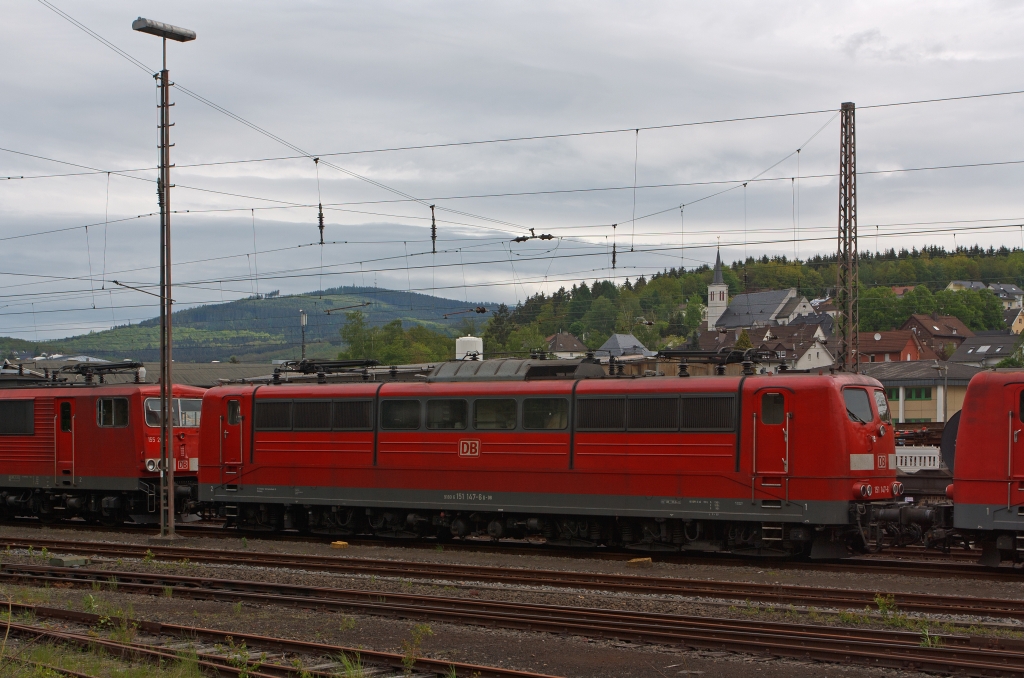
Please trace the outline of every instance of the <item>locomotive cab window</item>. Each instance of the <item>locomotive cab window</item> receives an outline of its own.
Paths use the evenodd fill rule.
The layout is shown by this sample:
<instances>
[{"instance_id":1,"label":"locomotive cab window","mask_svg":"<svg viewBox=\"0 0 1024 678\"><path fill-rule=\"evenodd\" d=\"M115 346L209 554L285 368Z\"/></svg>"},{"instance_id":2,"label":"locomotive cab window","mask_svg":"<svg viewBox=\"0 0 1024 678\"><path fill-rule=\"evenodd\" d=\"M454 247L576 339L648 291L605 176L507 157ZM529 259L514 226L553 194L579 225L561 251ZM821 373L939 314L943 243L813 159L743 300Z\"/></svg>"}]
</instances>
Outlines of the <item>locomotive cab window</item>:
<instances>
[{"instance_id":1,"label":"locomotive cab window","mask_svg":"<svg viewBox=\"0 0 1024 678\"><path fill-rule=\"evenodd\" d=\"M870 423L874 418L868 394L864 389L858 388L845 388L843 394L847 413L850 420L859 423Z\"/></svg>"},{"instance_id":2,"label":"locomotive cab window","mask_svg":"<svg viewBox=\"0 0 1024 678\"><path fill-rule=\"evenodd\" d=\"M426 420L428 429L437 430L462 430L467 428L468 420L468 404L466 400L456 399L445 399L443 400L428 400L427 405L427 411Z\"/></svg>"},{"instance_id":3,"label":"locomotive cab window","mask_svg":"<svg viewBox=\"0 0 1024 678\"><path fill-rule=\"evenodd\" d=\"M101 398L97 400L97 425L100 427L127 427L129 415L128 412L128 398Z\"/></svg>"},{"instance_id":4,"label":"locomotive cab window","mask_svg":"<svg viewBox=\"0 0 1024 678\"><path fill-rule=\"evenodd\" d=\"M517 410L517 402L513 399L482 399L474 402L474 428L481 430L510 430L516 428Z\"/></svg>"},{"instance_id":5,"label":"locomotive cab window","mask_svg":"<svg viewBox=\"0 0 1024 678\"><path fill-rule=\"evenodd\" d=\"M0 404L0 435L34 435L34 400L2 400Z\"/></svg>"},{"instance_id":6,"label":"locomotive cab window","mask_svg":"<svg viewBox=\"0 0 1024 678\"><path fill-rule=\"evenodd\" d=\"M883 421L889 423L891 422L891 416L886 394L880 390L874 390L873 392L877 410L879 414L879 418Z\"/></svg>"},{"instance_id":7,"label":"locomotive cab window","mask_svg":"<svg viewBox=\"0 0 1024 678\"><path fill-rule=\"evenodd\" d=\"M240 424L242 420L240 406L240 401L236 400L228 400L227 423L230 425L236 425Z\"/></svg>"},{"instance_id":8,"label":"locomotive cab window","mask_svg":"<svg viewBox=\"0 0 1024 678\"><path fill-rule=\"evenodd\" d=\"M785 399L783 394L779 393L766 393L762 395L761 412L761 420L763 424L774 425L780 424L784 421L785 411Z\"/></svg>"},{"instance_id":9,"label":"locomotive cab window","mask_svg":"<svg viewBox=\"0 0 1024 678\"><path fill-rule=\"evenodd\" d=\"M568 424L568 400L561 398L526 398L523 402L523 428L528 429L554 429L561 430L566 428Z\"/></svg>"},{"instance_id":10,"label":"locomotive cab window","mask_svg":"<svg viewBox=\"0 0 1024 678\"><path fill-rule=\"evenodd\" d=\"M72 432L72 419L71 402L62 402L60 405L60 430L63 432Z\"/></svg>"},{"instance_id":11,"label":"locomotive cab window","mask_svg":"<svg viewBox=\"0 0 1024 678\"><path fill-rule=\"evenodd\" d=\"M382 429L401 430L414 430L420 427L420 402L416 400L386 400L381 403L381 425Z\"/></svg>"},{"instance_id":12,"label":"locomotive cab window","mask_svg":"<svg viewBox=\"0 0 1024 678\"><path fill-rule=\"evenodd\" d=\"M1020 396L1020 400L1018 410L1019 419L1024 423L1024 391L1021 391Z\"/></svg>"}]
</instances>

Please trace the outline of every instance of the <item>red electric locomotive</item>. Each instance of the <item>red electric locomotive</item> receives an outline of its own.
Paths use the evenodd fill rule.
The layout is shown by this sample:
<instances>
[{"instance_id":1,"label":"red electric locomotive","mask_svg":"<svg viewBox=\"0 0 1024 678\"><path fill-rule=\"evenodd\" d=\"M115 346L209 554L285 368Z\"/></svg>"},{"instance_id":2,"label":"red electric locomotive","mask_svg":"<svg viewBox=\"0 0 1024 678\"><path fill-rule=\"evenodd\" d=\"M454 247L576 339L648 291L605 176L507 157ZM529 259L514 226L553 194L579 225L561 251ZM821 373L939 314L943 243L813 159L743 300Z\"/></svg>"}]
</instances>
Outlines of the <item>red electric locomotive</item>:
<instances>
[{"instance_id":1,"label":"red electric locomotive","mask_svg":"<svg viewBox=\"0 0 1024 678\"><path fill-rule=\"evenodd\" d=\"M137 383L97 383L95 376L131 368L141 368L141 364L90 366L81 371L87 376L85 383L69 383L56 379L16 379L0 390L0 517L35 516L46 523L76 516L114 526L127 520L143 523L158 521L159 494L160 418L159 385ZM173 453L176 471L176 509L190 511L196 496L200 413L204 389L185 386L173 386L174 406Z\"/></svg>"},{"instance_id":2,"label":"red electric locomotive","mask_svg":"<svg viewBox=\"0 0 1024 678\"><path fill-rule=\"evenodd\" d=\"M1024 561L1024 372L1020 371L981 372L971 379L957 423L951 419L950 426L957 426L955 448L942 450L953 473L953 484L946 490L953 504L933 509L939 526L930 533L931 543L949 545L950 541L973 542L982 547L982 564L996 565L1002 560Z\"/></svg>"},{"instance_id":3,"label":"red electric locomotive","mask_svg":"<svg viewBox=\"0 0 1024 678\"><path fill-rule=\"evenodd\" d=\"M297 529L332 535L363 533L394 536L546 538L550 542L578 545L618 544L640 549L786 553L810 552L813 557L843 557L853 548L875 548L900 537L894 441L885 394L879 381L857 375L800 375L610 378L593 361L509 360L446 362L418 381L371 381L368 373L350 383L274 382L214 387L204 395L198 495L206 507L245 529Z\"/></svg>"}]
</instances>

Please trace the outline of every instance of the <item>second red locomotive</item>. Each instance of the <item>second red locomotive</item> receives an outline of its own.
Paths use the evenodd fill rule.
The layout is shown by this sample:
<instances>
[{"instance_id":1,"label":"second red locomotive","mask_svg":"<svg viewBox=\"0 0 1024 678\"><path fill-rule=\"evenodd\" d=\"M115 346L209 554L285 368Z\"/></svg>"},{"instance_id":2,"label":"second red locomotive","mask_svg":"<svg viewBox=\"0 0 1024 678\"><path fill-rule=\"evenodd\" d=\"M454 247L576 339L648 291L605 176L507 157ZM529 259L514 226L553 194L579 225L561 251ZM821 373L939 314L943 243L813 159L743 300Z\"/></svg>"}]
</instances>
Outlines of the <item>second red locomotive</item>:
<instances>
[{"instance_id":1,"label":"second red locomotive","mask_svg":"<svg viewBox=\"0 0 1024 678\"><path fill-rule=\"evenodd\" d=\"M894 442L884 390L877 380L853 374L619 378L605 376L602 367L590 361L509 360L444 362L419 381L373 381L358 373L336 375L334 383L291 382L221 386L208 390L203 400L198 496L206 507L245 529L297 529L336 536L364 532L394 536L546 538L550 542L580 545L618 544L647 550L698 550L842 557L852 548L873 549L900 539L899 483L896 479Z\"/></svg>"}]
</instances>

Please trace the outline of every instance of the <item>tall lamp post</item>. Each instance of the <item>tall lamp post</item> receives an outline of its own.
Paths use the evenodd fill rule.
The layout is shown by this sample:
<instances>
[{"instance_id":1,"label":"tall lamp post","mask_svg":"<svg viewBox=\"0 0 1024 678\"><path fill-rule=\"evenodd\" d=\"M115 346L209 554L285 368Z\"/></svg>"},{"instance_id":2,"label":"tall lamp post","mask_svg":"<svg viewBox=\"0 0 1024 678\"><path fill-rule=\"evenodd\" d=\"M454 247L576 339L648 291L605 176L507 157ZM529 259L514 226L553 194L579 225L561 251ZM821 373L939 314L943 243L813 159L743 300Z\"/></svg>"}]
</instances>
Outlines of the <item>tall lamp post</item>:
<instances>
[{"instance_id":1,"label":"tall lamp post","mask_svg":"<svg viewBox=\"0 0 1024 678\"><path fill-rule=\"evenodd\" d=\"M161 418L160 452L161 456L160 476L160 538L175 538L174 519L175 513L174 478L175 464L171 439L173 435L172 365L172 328L170 206L170 148L169 133L171 124L169 118L169 73L167 67L167 39L185 43L197 38L194 31L139 17L132 24L133 30L154 35L162 39L163 53L162 71L154 76L158 83L160 95L160 115L158 152L159 156L158 200L160 211L160 288L161 306L160 310L161 332L160 350Z\"/></svg>"},{"instance_id":2,"label":"tall lamp post","mask_svg":"<svg viewBox=\"0 0 1024 678\"><path fill-rule=\"evenodd\" d=\"M306 355L306 343L305 336L307 321L307 316L306 312L300 309L299 309L301 333L301 359L305 361Z\"/></svg>"},{"instance_id":3,"label":"tall lamp post","mask_svg":"<svg viewBox=\"0 0 1024 678\"><path fill-rule=\"evenodd\" d=\"M940 365L937 360L931 368L942 374L944 381L942 409L942 419L943 423L948 422L949 417L948 414L948 364L944 364Z\"/></svg>"}]
</instances>

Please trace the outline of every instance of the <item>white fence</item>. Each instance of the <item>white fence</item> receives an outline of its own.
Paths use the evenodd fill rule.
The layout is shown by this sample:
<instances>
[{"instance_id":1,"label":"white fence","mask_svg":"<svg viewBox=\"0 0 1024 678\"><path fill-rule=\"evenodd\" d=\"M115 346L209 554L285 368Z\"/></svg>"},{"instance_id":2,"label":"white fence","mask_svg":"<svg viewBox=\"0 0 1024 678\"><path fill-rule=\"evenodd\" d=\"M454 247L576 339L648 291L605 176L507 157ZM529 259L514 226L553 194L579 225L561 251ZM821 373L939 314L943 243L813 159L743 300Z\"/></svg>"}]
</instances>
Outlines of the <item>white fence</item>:
<instances>
[{"instance_id":1,"label":"white fence","mask_svg":"<svg viewBox=\"0 0 1024 678\"><path fill-rule=\"evenodd\" d=\"M902 447L896 446L896 464L898 469L906 473L912 473L922 470L938 470L941 465L941 456L939 448L935 446L908 446Z\"/></svg>"}]
</instances>

